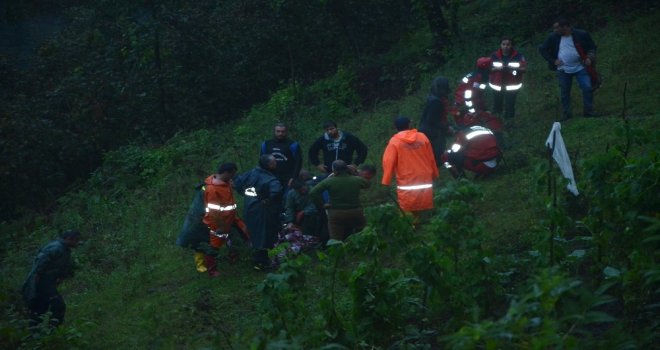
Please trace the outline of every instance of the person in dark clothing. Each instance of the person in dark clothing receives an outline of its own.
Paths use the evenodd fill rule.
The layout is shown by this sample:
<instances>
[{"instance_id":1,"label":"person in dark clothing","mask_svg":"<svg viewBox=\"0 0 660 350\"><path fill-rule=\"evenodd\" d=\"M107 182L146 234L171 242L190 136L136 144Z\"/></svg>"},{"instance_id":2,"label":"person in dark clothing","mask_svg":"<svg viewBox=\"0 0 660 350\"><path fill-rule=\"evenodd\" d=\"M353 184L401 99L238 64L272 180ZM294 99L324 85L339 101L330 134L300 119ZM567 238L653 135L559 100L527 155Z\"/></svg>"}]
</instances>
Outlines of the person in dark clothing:
<instances>
[{"instance_id":1,"label":"person in dark clothing","mask_svg":"<svg viewBox=\"0 0 660 350\"><path fill-rule=\"evenodd\" d=\"M571 118L570 96L573 76L575 77L582 92L584 117L596 117L600 115L594 111L593 102L593 93L591 79L588 71L595 62L596 56L596 45L588 32L571 27L570 23L565 18L559 18L553 25L554 30L539 47L540 54L548 63L549 69L557 72L557 76L559 83L563 116L561 120L566 120Z\"/></svg>"},{"instance_id":2,"label":"person in dark clothing","mask_svg":"<svg viewBox=\"0 0 660 350\"><path fill-rule=\"evenodd\" d=\"M332 164L333 173L312 188L310 192L310 196L317 206L326 208L327 212L329 237L338 240L344 240L350 235L363 229L366 225L366 220L360 200L360 194L361 190L370 187L370 182L366 178L359 176L349 174L348 167L344 161L340 160L336 160ZM324 203L322 197L325 190L329 195L329 203Z\"/></svg>"},{"instance_id":3,"label":"person in dark clothing","mask_svg":"<svg viewBox=\"0 0 660 350\"><path fill-rule=\"evenodd\" d=\"M253 247L253 263L256 270L267 270L272 266L268 256L268 249L272 248L277 238L277 234L281 228L280 215L282 211L282 201L283 187L279 181L272 172L276 169L277 163L274 155L266 154L259 157L259 165L248 172L242 174L233 179L233 188L245 197L244 204L244 217L251 239Z\"/></svg>"},{"instance_id":4,"label":"person in dark clothing","mask_svg":"<svg viewBox=\"0 0 660 350\"><path fill-rule=\"evenodd\" d=\"M318 209L309 196L309 186L303 181L297 179L292 182L292 190L286 195L285 208L285 220L288 230L296 226L303 230L301 231L307 235L318 236L320 232L319 227L321 221Z\"/></svg>"},{"instance_id":5,"label":"person in dark clothing","mask_svg":"<svg viewBox=\"0 0 660 350\"><path fill-rule=\"evenodd\" d=\"M445 149L447 135L450 134L449 124L447 117L449 105L448 99L449 89L448 79L442 76L434 78L431 87L431 92L427 97L419 127L419 131L425 134L431 143L436 164L439 164L440 158Z\"/></svg>"},{"instance_id":6,"label":"person in dark clothing","mask_svg":"<svg viewBox=\"0 0 660 350\"><path fill-rule=\"evenodd\" d=\"M367 146L357 137L345 131L338 129L335 121L327 121L322 125L326 132L314 142L310 148L308 154L310 163L323 173L328 174L332 172L332 162L336 160L342 160L349 166L349 172L357 174L357 166L363 163L367 156ZM319 159L319 151L324 155L322 164ZM354 153L358 154L354 161L353 157Z\"/></svg>"},{"instance_id":7,"label":"person in dark clothing","mask_svg":"<svg viewBox=\"0 0 660 350\"><path fill-rule=\"evenodd\" d=\"M288 129L286 125L282 123L277 123L274 127L274 135L273 139L267 140L262 143L260 151L260 155L271 154L274 156L277 162L277 167L273 173L278 179L284 188L286 193L292 182L296 178L297 178L302 166L302 156L299 143L288 138Z\"/></svg>"},{"instance_id":8,"label":"person in dark clothing","mask_svg":"<svg viewBox=\"0 0 660 350\"><path fill-rule=\"evenodd\" d=\"M74 266L71 256L71 249L78 246L80 238L80 232L73 230L69 230L62 233L59 238L42 247L34 260L33 266L22 288L24 300L32 315L31 326L35 326L40 322L43 315L50 311L52 315L50 319L50 325L56 327L63 323L66 309L66 305L62 297L57 290L57 286L65 279L73 277L74 273Z\"/></svg>"}]
</instances>

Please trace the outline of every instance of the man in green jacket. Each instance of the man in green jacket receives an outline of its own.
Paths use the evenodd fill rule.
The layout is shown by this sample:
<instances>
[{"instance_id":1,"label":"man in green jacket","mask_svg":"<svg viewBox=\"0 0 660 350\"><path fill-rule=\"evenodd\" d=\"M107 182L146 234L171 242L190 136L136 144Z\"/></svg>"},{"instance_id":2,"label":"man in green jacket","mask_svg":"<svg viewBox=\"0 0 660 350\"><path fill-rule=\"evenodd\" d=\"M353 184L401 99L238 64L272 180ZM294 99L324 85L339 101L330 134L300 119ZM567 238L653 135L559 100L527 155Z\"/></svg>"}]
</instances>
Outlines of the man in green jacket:
<instances>
[{"instance_id":1,"label":"man in green jacket","mask_svg":"<svg viewBox=\"0 0 660 350\"><path fill-rule=\"evenodd\" d=\"M328 228L330 239L342 240L346 239L349 235L361 231L366 225L366 221L360 199L360 190L370 187L370 182L362 176L349 175L347 163L342 160L335 160L332 164L332 174L312 188L310 195L316 204L322 207L325 206L328 219ZM322 195L325 190L329 195L329 203L323 205Z\"/></svg>"},{"instance_id":2,"label":"man in green jacket","mask_svg":"<svg viewBox=\"0 0 660 350\"><path fill-rule=\"evenodd\" d=\"M23 286L23 297L32 315L32 327L40 322L43 315L50 311L52 315L50 321L51 326L58 326L63 323L66 309L66 305L62 297L57 290L57 287L62 280L72 277L74 273L73 269L74 265L71 256L71 249L78 246L80 238L80 232L73 230L69 230L62 233L59 238L41 248L34 261L33 266Z\"/></svg>"}]
</instances>

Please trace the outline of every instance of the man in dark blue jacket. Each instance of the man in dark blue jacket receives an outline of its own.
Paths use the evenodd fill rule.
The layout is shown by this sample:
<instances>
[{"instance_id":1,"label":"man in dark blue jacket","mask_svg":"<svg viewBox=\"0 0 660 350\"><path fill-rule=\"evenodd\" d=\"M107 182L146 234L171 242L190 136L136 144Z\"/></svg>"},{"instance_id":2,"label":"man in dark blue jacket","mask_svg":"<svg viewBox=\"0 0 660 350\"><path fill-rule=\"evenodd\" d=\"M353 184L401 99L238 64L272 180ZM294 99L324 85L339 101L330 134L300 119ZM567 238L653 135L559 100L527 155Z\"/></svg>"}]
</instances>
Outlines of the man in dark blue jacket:
<instances>
[{"instance_id":1,"label":"man in dark blue jacket","mask_svg":"<svg viewBox=\"0 0 660 350\"><path fill-rule=\"evenodd\" d=\"M69 230L61 234L59 238L41 248L34 261L32 269L23 286L23 297L32 315L31 325L33 326L40 322L42 316L50 311L52 315L50 319L51 326L58 326L63 323L66 309L66 305L62 297L57 290L57 286L65 279L72 277L74 273L73 269L74 265L71 256L71 249L77 247L79 243L80 235L78 231Z\"/></svg>"},{"instance_id":2,"label":"man in dark blue jacket","mask_svg":"<svg viewBox=\"0 0 660 350\"><path fill-rule=\"evenodd\" d=\"M367 146L358 138L352 134L337 128L337 124L333 121L327 121L322 125L326 132L314 142L309 150L309 162L313 165L320 171L329 175L332 171L332 163L336 160L342 160L347 164L351 173L357 174L357 166L363 163L367 156ZM319 150L323 155L323 163L319 159ZM354 153L358 154L354 161L353 157Z\"/></svg>"},{"instance_id":3,"label":"man in dark blue jacket","mask_svg":"<svg viewBox=\"0 0 660 350\"><path fill-rule=\"evenodd\" d=\"M572 82L572 78L575 77L582 92L584 117L595 117L599 116L593 109L593 92L590 74L587 70L595 63L596 53L596 46L588 32L571 27L570 23L565 18L559 18L554 24L553 31L539 47L539 52L548 63L550 69L557 72L559 83L563 115L562 120L571 118L570 98Z\"/></svg>"},{"instance_id":4,"label":"man in dark blue jacket","mask_svg":"<svg viewBox=\"0 0 660 350\"><path fill-rule=\"evenodd\" d=\"M268 269L271 265L268 255L268 249L272 248L276 241L278 233L281 228L280 215L283 211L282 204L283 187L277 178L272 173L276 168L277 162L273 155L268 154L260 156L258 167L233 178L233 188L245 197L244 204L244 216L247 227L250 234L253 247L253 263L256 270Z\"/></svg>"},{"instance_id":5,"label":"man in dark blue jacket","mask_svg":"<svg viewBox=\"0 0 660 350\"><path fill-rule=\"evenodd\" d=\"M278 179L284 188L286 193L292 182L292 180L297 178L302 166L302 156L299 143L288 138L288 127L283 123L277 123L274 127L274 138L264 141L261 146L260 155L271 154L275 157L277 164L274 174Z\"/></svg>"}]
</instances>

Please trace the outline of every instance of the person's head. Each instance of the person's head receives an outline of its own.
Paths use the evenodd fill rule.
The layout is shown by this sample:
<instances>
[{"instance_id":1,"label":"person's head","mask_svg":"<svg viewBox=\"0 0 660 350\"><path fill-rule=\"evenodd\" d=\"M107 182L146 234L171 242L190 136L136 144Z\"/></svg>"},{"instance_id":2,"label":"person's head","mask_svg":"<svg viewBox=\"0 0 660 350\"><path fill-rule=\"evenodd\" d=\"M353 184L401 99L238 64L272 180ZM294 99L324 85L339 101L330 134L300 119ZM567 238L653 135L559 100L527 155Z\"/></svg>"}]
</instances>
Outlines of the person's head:
<instances>
[{"instance_id":1,"label":"person's head","mask_svg":"<svg viewBox=\"0 0 660 350\"><path fill-rule=\"evenodd\" d=\"M259 161L259 166L263 169L270 170L268 171L276 169L277 163L276 159L273 155L269 154L265 154L260 156Z\"/></svg>"},{"instance_id":2,"label":"person's head","mask_svg":"<svg viewBox=\"0 0 660 350\"><path fill-rule=\"evenodd\" d=\"M312 178L312 174L309 171L305 170L301 170L299 173L298 179L304 182Z\"/></svg>"},{"instance_id":3,"label":"person's head","mask_svg":"<svg viewBox=\"0 0 660 350\"><path fill-rule=\"evenodd\" d=\"M409 118L404 116L400 116L395 119L394 124L394 125L397 130L397 131L401 131L410 129L410 124L411 122Z\"/></svg>"},{"instance_id":4,"label":"person's head","mask_svg":"<svg viewBox=\"0 0 660 350\"><path fill-rule=\"evenodd\" d=\"M230 180L236 174L237 170L237 165L233 163L224 163L219 166L217 173L218 173L221 180L226 181Z\"/></svg>"},{"instance_id":5,"label":"person's head","mask_svg":"<svg viewBox=\"0 0 660 350\"><path fill-rule=\"evenodd\" d=\"M511 52L513 48L513 42L512 38L508 37L503 37L500 42L500 46L503 55L508 56Z\"/></svg>"},{"instance_id":6,"label":"person's head","mask_svg":"<svg viewBox=\"0 0 660 350\"><path fill-rule=\"evenodd\" d=\"M80 239L81 234L79 231L75 230L66 230L60 234L60 237L68 247L74 248L78 246Z\"/></svg>"},{"instance_id":7,"label":"person's head","mask_svg":"<svg viewBox=\"0 0 660 350\"><path fill-rule=\"evenodd\" d=\"M372 179L376 174L376 167L372 165L364 164L360 166L358 171L358 175L368 180Z\"/></svg>"},{"instance_id":8,"label":"person's head","mask_svg":"<svg viewBox=\"0 0 660 350\"><path fill-rule=\"evenodd\" d=\"M336 138L339 134L338 127L337 129L337 124L333 121L332 120L328 120L323 123L323 128L328 136L332 138Z\"/></svg>"},{"instance_id":9,"label":"person's head","mask_svg":"<svg viewBox=\"0 0 660 350\"><path fill-rule=\"evenodd\" d=\"M567 19L563 17L559 17L554 23L553 26L553 31L563 36L567 36L571 34L571 27L570 23Z\"/></svg>"},{"instance_id":10,"label":"person's head","mask_svg":"<svg viewBox=\"0 0 660 350\"><path fill-rule=\"evenodd\" d=\"M291 185L294 190L301 194L305 194L308 192L308 188L307 184L303 181L299 179L295 179L292 181L292 185Z\"/></svg>"},{"instance_id":11,"label":"person's head","mask_svg":"<svg viewBox=\"0 0 660 350\"><path fill-rule=\"evenodd\" d=\"M431 94L437 97L441 97L446 96L449 94L449 81L446 77L442 76L437 76L433 81L431 87Z\"/></svg>"},{"instance_id":12,"label":"person's head","mask_svg":"<svg viewBox=\"0 0 660 350\"><path fill-rule=\"evenodd\" d=\"M347 172L348 171L348 167L345 161L339 159L334 161L333 160L332 166L331 164L333 173L338 174L342 174Z\"/></svg>"},{"instance_id":13,"label":"person's head","mask_svg":"<svg viewBox=\"0 0 660 350\"><path fill-rule=\"evenodd\" d=\"M283 140L287 138L288 129L287 126L283 123L276 123L274 127L274 138L277 140Z\"/></svg>"},{"instance_id":14,"label":"person's head","mask_svg":"<svg viewBox=\"0 0 660 350\"><path fill-rule=\"evenodd\" d=\"M489 70L492 64L492 59L489 57L480 57L476 62L476 67L480 70Z\"/></svg>"}]
</instances>

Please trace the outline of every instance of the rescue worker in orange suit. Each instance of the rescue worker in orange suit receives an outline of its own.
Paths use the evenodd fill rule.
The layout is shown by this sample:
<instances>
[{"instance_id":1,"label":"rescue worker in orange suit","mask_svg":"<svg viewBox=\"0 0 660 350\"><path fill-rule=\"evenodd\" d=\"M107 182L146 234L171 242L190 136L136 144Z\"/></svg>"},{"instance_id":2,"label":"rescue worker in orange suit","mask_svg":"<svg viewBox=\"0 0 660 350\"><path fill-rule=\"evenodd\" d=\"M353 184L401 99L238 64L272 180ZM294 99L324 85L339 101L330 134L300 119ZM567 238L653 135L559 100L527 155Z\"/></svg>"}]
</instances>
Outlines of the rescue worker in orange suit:
<instances>
[{"instance_id":1,"label":"rescue worker in orange suit","mask_svg":"<svg viewBox=\"0 0 660 350\"><path fill-rule=\"evenodd\" d=\"M181 231L177 239L176 244L182 247L188 247L195 250L194 256L196 267L199 272L208 272L210 276L214 277L218 275L216 258L219 248L226 243L229 237L223 235L228 233L232 226L236 227L244 240L249 241L248 231L242 220L236 216L235 209L236 205L231 192L227 193L227 189L232 190L229 186L232 177L237 171L236 165L232 163L225 163L220 166L217 174L212 175L206 178L204 183L196 188L196 192L183 224Z\"/></svg>"},{"instance_id":2,"label":"rescue worker in orange suit","mask_svg":"<svg viewBox=\"0 0 660 350\"><path fill-rule=\"evenodd\" d=\"M450 148L443 154L442 159L443 165L448 168L455 178L465 177L464 169L475 173L477 178L482 178L494 172L503 154L497 144L495 136L491 130L482 126L477 125L459 131L456 135L456 139Z\"/></svg>"},{"instance_id":3,"label":"rescue worker in orange suit","mask_svg":"<svg viewBox=\"0 0 660 350\"><path fill-rule=\"evenodd\" d=\"M433 180L439 176L438 170L430 141L424 134L415 129L410 129L410 119L402 116L395 120L395 125L397 132L390 140L383 154L382 163L383 170L382 185L389 186L393 176L396 176L398 201L401 209L406 212L410 212L417 220L421 211L433 209Z\"/></svg>"},{"instance_id":4,"label":"rescue worker in orange suit","mask_svg":"<svg viewBox=\"0 0 660 350\"><path fill-rule=\"evenodd\" d=\"M419 131L425 134L431 143L436 163L439 163L440 158L444 151L446 146L446 139L452 132L449 126L448 117L449 106L448 95L450 91L448 79L440 75L433 80L430 93L427 97L423 112L419 126Z\"/></svg>"},{"instance_id":5,"label":"rescue worker in orange suit","mask_svg":"<svg viewBox=\"0 0 660 350\"><path fill-rule=\"evenodd\" d=\"M485 92L489 79L489 73L491 68L492 60L488 57L480 57L476 63L476 70L464 76L455 91L454 100L457 108L466 107L469 113L473 113L477 110L487 110L485 98Z\"/></svg>"},{"instance_id":6,"label":"rescue worker in orange suit","mask_svg":"<svg viewBox=\"0 0 660 350\"><path fill-rule=\"evenodd\" d=\"M523 74L526 70L527 63L524 56L513 47L513 40L508 37L503 37L500 42L500 48L491 54L492 68L489 77L489 85L493 92L494 103L493 108L493 112L497 114L503 113L503 117L509 119L515 117L515 103L518 91L522 86Z\"/></svg>"},{"instance_id":7,"label":"rescue worker in orange suit","mask_svg":"<svg viewBox=\"0 0 660 350\"><path fill-rule=\"evenodd\" d=\"M210 277L216 277L220 274L217 270L217 251L222 247L227 244L232 227L236 226L245 236L248 231L246 225L238 216L236 210L237 206L233 196L231 183L233 177L237 171L236 165L232 163L225 163L220 166L217 174L211 175L205 179L204 188L205 188L204 197L206 206L205 210L205 214L202 220L209 228L209 232L210 246L215 250L215 254L207 254L204 258L204 264L208 271ZM237 258L233 255L230 255L230 260Z\"/></svg>"}]
</instances>

